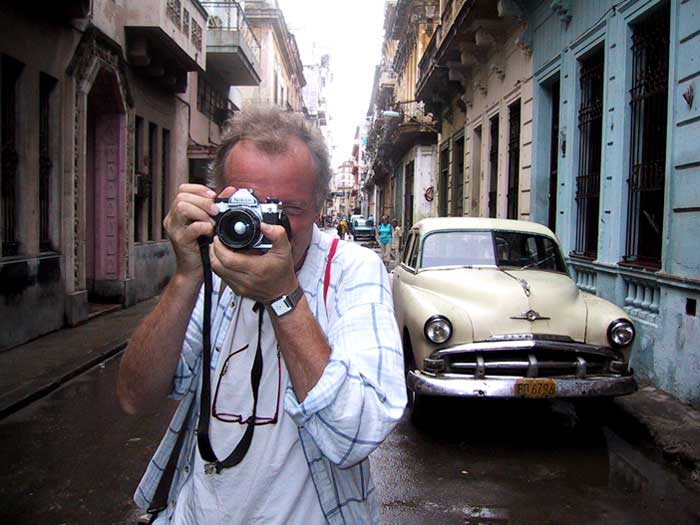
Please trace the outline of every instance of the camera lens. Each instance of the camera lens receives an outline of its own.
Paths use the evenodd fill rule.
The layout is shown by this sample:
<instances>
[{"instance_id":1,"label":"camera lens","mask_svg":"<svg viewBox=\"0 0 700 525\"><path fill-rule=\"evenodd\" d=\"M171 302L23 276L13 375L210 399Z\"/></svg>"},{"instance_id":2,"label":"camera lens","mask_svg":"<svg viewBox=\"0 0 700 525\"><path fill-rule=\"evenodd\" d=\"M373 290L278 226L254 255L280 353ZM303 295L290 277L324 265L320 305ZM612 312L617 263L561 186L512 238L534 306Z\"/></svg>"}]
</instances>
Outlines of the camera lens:
<instances>
[{"instance_id":1,"label":"camera lens","mask_svg":"<svg viewBox=\"0 0 700 525\"><path fill-rule=\"evenodd\" d=\"M244 208L230 210L223 213L217 222L216 231L216 235L219 237L223 244L233 249L246 249L255 245L260 236L260 222L258 217L250 211Z\"/></svg>"}]
</instances>

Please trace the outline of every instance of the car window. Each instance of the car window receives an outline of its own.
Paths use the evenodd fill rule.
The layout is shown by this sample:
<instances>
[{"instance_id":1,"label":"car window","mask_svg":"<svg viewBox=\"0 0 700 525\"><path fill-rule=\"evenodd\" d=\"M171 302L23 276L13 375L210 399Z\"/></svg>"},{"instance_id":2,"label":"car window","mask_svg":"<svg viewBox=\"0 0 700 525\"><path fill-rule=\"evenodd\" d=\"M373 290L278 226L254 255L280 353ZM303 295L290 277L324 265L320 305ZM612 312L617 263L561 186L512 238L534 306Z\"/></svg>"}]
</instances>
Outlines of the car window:
<instances>
[{"instance_id":1,"label":"car window","mask_svg":"<svg viewBox=\"0 0 700 525\"><path fill-rule=\"evenodd\" d=\"M418 256L420 248L420 237L417 232L414 235L414 239L412 247L408 264L410 267L416 269L417 267Z\"/></svg>"},{"instance_id":2,"label":"car window","mask_svg":"<svg viewBox=\"0 0 700 525\"><path fill-rule=\"evenodd\" d=\"M524 232L513 232L497 231L493 233L496 253L496 264L500 267L505 267L521 269L531 269L548 270L566 273L566 268L557 245L551 238L541 235Z\"/></svg>"},{"instance_id":3,"label":"car window","mask_svg":"<svg viewBox=\"0 0 700 525\"><path fill-rule=\"evenodd\" d=\"M426 236L423 245L423 252L421 262L421 268L426 268L444 266L460 266L495 265L492 237L492 233L487 231L446 231L444 232L435 232Z\"/></svg>"},{"instance_id":4,"label":"car window","mask_svg":"<svg viewBox=\"0 0 700 525\"><path fill-rule=\"evenodd\" d=\"M401 260L404 264L408 264L409 259L413 242L415 236L414 231L410 232L405 244L403 251Z\"/></svg>"},{"instance_id":5,"label":"car window","mask_svg":"<svg viewBox=\"0 0 700 525\"><path fill-rule=\"evenodd\" d=\"M363 219L355 219L353 222L355 227L363 227L366 225L366 221Z\"/></svg>"}]
</instances>

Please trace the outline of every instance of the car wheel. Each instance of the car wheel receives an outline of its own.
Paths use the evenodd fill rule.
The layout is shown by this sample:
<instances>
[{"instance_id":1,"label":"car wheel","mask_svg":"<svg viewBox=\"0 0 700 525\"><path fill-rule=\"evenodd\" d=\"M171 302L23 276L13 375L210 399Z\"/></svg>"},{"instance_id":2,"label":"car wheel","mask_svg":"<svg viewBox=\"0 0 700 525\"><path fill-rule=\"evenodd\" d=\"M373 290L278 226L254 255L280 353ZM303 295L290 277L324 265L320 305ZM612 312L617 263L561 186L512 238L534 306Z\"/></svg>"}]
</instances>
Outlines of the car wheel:
<instances>
[{"instance_id":1,"label":"car wheel","mask_svg":"<svg viewBox=\"0 0 700 525\"><path fill-rule=\"evenodd\" d=\"M431 403L432 397L417 393L408 388L408 377L409 371L417 369L409 336L407 334L404 338L404 365L406 381L407 405L408 410L411 421L416 427L423 427L428 423L430 410L429 406Z\"/></svg>"}]
</instances>

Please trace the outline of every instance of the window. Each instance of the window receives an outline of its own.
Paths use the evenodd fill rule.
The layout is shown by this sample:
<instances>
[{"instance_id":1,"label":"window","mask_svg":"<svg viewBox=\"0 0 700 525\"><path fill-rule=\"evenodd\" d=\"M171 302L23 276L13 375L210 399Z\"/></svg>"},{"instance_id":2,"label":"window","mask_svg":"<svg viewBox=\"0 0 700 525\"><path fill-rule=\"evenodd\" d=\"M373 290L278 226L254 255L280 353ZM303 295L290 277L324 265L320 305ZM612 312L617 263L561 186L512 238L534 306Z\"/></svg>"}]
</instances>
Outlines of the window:
<instances>
[{"instance_id":1,"label":"window","mask_svg":"<svg viewBox=\"0 0 700 525\"><path fill-rule=\"evenodd\" d=\"M211 120L222 126L229 117L229 101L226 96L219 91L200 74L198 77L197 88L197 109Z\"/></svg>"},{"instance_id":2,"label":"window","mask_svg":"<svg viewBox=\"0 0 700 525\"><path fill-rule=\"evenodd\" d=\"M167 214L169 202L168 195L168 184L170 177L170 131L166 129L162 129L162 151L161 168L162 172L161 187L161 220L162 222ZM167 238L166 231L162 227L161 236L163 239Z\"/></svg>"},{"instance_id":3,"label":"window","mask_svg":"<svg viewBox=\"0 0 700 525\"><path fill-rule=\"evenodd\" d=\"M509 107L509 133L508 156L508 182L507 205L507 218L517 220L519 217L518 209L519 185L520 151L521 106L519 99Z\"/></svg>"},{"instance_id":4,"label":"window","mask_svg":"<svg viewBox=\"0 0 700 525\"><path fill-rule=\"evenodd\" d=\"M51 175L53 170L52 131L52 110L51 95L57 80L41 72L40 77L39 126L39 231L40 251L48 251L52 250L50 234L51 186Z\"/></svg>"},{"instance_id":5,"label":"window","mask_svg":"<svg viewBox=\"0 0 700 525\"><path fill-rule=\"evenodd\" d=\"M445 143L440 152L439 164L440 168L439 190L438 215L442 217L447 216L448 212L447 208L449 164L449 143Z\"/></svg>"},{"instance_id":6,"label":"window","mask_svg":"<svg viewBox=\"0 0 700 525\"><path fill-rule=\"evenodd\" d=\"M454 139L453 175L452 186L452 216L464 216L463 208L464 196L463 192L464 188L464 137L463 135L458 138Z\"/></svg>"},{"instance_id":7,"label":"window","mask_svg":"<svg viewBox=\"0 0 700 525\"><path fill-rule=\"evenodd\" d=\"M404 264L408 264L410 258L413 240L414 240L415 234L412 230L408 235L407 239L405 243L403 251L401 260Z\"/></svg>"},{"instance_id":8,"label":"window","mask_svg":"<svg viewBox=\"0 0 700 525\"><path fill-rule=\"evenodd\" d=\"M656 268L660 268L663 227L668 97L669 29L669 9L667 4L661 12L634 27L632 38L633 74L630 105L632 116L631 133L629 190L627 235L625 261Z\"/></svg>"},{"instance_id":9,"label":"window","mask_svg":"<svg viewBox=\"0 0 700 525\"><path fill-rule=\"evenodd\" d=\"M600 49L591 56L580 63L580 102L578 118L579 138L579 168L576 180L576 194L577 216L575 254L594 259L597 255L600 176L603 124L603 96L604 50Z\"/></svg>"},{"instance_id":10,"label":"window","mask_svg":"<svg viewBox=\"0 0 700 525\"><path fill-rule=\"evenodd\" d=\"M489 211L489 217L493 218L497 218L497 199L498 177L499 135L499 114L490 119L490 138L489 161L489 195L488 199Z\"/></svg>"},{"instance_id":11,"label":"window","mask_svg":"<svg viewBox=\"0 0 700 525\"><path fill-rule=\"evenodd\" d=\"M471 158L472 162L471 166L470 187L470 197L471 203L469 215L476 216L481 216L480 196L481 186L481 175L482 171L481 162L482 136L482 127L478 126L474 131L471 142Z\"/></svg>"},{"instance_id":12,"label":"window","mask_svg":"<svg viewBox=\"0 0 700 525\"><path fill-rule=\"evenodd\" d=\"M417 268L418 256L420 249L420 238L419 234L415 231L413 246L411 250L408 266L415 269Z\"/></svg>"},{"instance_id":13,"label":"window","mask_svg":"<svg viewBox=\"0 0 700 525\"><path fill-rule=\"evenodd\" d=\"M552 85L550 89L551 113L550 156L549 181L548 226L554 233L556 230L557 208L558 176L559 124L560 88L560 82L558 78Z\"/></svg>"},{"instance_id":14,"label":"window","mask_svg":"<svg viewBox=\"0 0 700 525\"><path fill-rule=\"evenodd\" d=\"M153 123L149 123L148 146L148 168L149 178L152 185L156 183L157 144L157 126ZM155 222L157 200L158 196L156 191L150 191L148 202L148 241L156 239L156 220Z\"/></svg>"},{"instance_id":15,"label":"window","mask_svg":"<svg viewBox=\"0 0 700 525\"><path fill-rule=\"evenodd\" d=\"M141 242L143 238L142 226L143 222L143 213L144 203L150 189L147 177L142 168L143 158L143 149L142 145L143 135L143 119L136 115L135 124L134 148L135 154L136 187L134 205L134 242Z\"/></svg>"},{"instance_id":16,"label":"window","mask_svg":"<svg viewBox=\"0 0 700 525\"><path fill-rule=\"evenodd\" d=\"M1 163L2 227L2 256L18 255L20 246L17 236L17 195L19 155L17 149L17 83L24 65L8 56L3 55L1 65L2 82L0 107L1 119L0 139L1 143Z\"/></svg>"}]
</instances>

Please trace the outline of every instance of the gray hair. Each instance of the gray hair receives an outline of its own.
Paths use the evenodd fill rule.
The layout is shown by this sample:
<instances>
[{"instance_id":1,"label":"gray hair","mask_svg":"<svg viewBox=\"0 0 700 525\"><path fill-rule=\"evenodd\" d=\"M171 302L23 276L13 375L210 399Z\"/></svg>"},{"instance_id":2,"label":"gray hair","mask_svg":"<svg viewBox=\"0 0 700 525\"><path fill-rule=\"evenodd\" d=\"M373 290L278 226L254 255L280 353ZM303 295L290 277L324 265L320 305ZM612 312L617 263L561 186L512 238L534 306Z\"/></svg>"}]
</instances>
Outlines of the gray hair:
<instances>
[{"instance_id":1,"label":"gray hair","mask_svg":"<svg viewBox=\"0 0 700 525\"><path fill-rule=\"evenodd\" d=\"M328 150L323 137L318 129L306 121L303 115L271 108L246 110L236 114L227 125L227 129L217 152L211 168L210 183L217 191L221 191L225 185L224 178L226 161L230 152L237 143L244 140L252 142L260 151L270 155L279 155L288 151L290 139L296 138L306 145L314 161L316 170L316 186L315 205L319 211L329 193L332 174Z\"/></svg>"}]
</instances>

